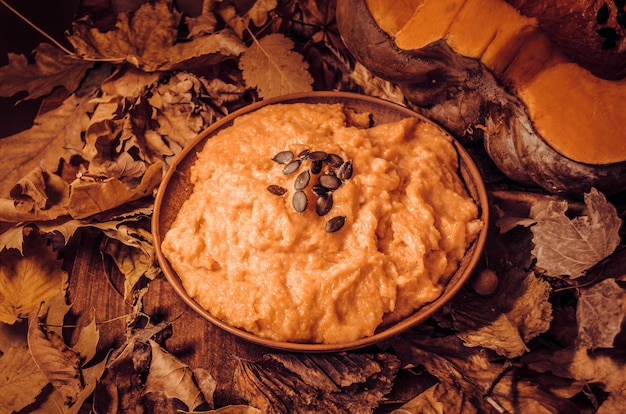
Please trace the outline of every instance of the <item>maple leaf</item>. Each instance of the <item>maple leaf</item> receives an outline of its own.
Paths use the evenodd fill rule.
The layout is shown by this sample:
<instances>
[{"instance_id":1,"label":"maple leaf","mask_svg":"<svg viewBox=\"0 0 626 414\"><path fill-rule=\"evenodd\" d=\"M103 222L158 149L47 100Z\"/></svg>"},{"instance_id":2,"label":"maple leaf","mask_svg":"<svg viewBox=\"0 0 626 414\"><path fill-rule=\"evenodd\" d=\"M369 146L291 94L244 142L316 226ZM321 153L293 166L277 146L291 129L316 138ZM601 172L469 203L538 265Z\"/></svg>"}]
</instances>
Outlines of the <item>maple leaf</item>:
<instances>
[{"instance_id":1,"label":"maple leaf","mask_svg":"<svg viewBox=\"0 0 626 414\"><path fill-rule=\"evenodd\" d=\"M34 57L34 63L29 63L26 56L8 53L9 64L0 68L0 96L9 97L21 91L28 91L26 99L35 99L48 94L57 86L62 86L71 92L75 91L84 77L87 70L94 65L90 62L66 54L56 47L48 43L42 43L33 51Z\"/></svg>"},{"instance_id":2,"label":"maple leaf","mask_svg":"<svg viewBox=\"0 0 626 414\"><path fill-rule=\"evenodd\" d=\"M534 246L532 253L537 259L537 266L545 270L552 276L568 275L572 279L582 276L585 271L612 253L620 242L619 230L621 222L614 206L609 203L604 196L594 188L583 196L588 210L588 215L575 217L571 220L566 214L568 207L567 202L550 202L547 208L539 211L531 210L531 214L537 222L532 228Z\"/></svg>"},{"instance_id":3,"label":"maple leaf","mask_svg":"<svg viewBox=\"0 0 626 414\"><path fill-rule=\"evenodd\" d=\"M302 56L293 50L293 41L278 32L266 36L255 42L240 58L239 65L245 81L248 86L256 88L260 96L265 99L286 94L310 91L312 87L313 78L307 70L308 64L303 60Z\"/></svg>"},{"instance_id":4,"label":"maple leaf","mask_svg":"<svg viewBox=\"0 0 626 414\"><path fill-rule=\"evenodd\" d=\"M83 146L81 132L85 131L89 121L88 113L93 110L93 104L89 102L90 96L79 97L71 94L58 108L39 115L35 118L33 127L29 129L0 140L0 159L4 167L0 175L0 198L6 198L14 184L28 173L40 167L49 172L55 172L59 165L59 160L63 158L68 159L82 150Z\"/></svg>"},{"instance_id":5,"label":"maple leaf","mask_svg":"<svg viewBox=\"0 0 626 414\"><path fill-rule=\"evenodd\" d=\"M454 327L459 330L459 335L467 346L480 346L494 350L500 354L510 358L518 357L528 350L526 345L529 341L550 328L552 306L548 300L552 289L549 284L534 275L517 268L513 268L500 275L500 286L496 294L487 301L482 297L472 292L464 291L449 305L454 321Z\"/></svg>"},{"instance_id":6,"label":"maple leaf","mask_svg":"<svg viewBox=\"0 0 626 414\"><path fill-rule=\"evenodd\" d=\"M61 267L61 261L57 259L56 254L38 234L34 234L24 240L24 253L23 257L16 249L9 249L0 251L0 309L0 322L12 324L21 319L27 317L33 308L38 308L40 304L52 298L67 287L68 274Z\"/></svg>"},{"instance_id":7,"label":"maple leaf","mask_svg":"<svg viewBox=\"0 0 626 414\"><path fill-rule=\"evenodd\" d=\"M241 54L245 48L241 40L228 30L197 37L189 41L177 43L178 29L182 16L173 10L172 1L160 0L155 2L144 3L137 11L120 13L115 28L107 32L102 32L86 19L76 20L72 26L72 33L68 38L78 55L92 59L101 59L121 62L126 61L147 72L170 70L180 66L186 61L202 56L215 54L228 57L235 57Z\"/></svg>"},{"instance_id":8,"label":"maple leaf","mask_svg":"<svg viewBox=\"0 0 626 414\"><path fill-rule=\"evenodd\" d=\"M605 279L599 283L586 287L581 287L576 314L579 329L578 338L580 345L591 349L600 348L611 348L616 337L620 332L626 309L624 300L626 296L623 288L618 285L615 279Z\"/></svg>"},{"instance_id":9,"label":"maple leaf","mask_svg":"<svg viewBox=\"0 0 626 414\"><path fill-rule=\"evenodd\" d=\"M22 247L23 248L24 233L25 229L24 230L25 225L22 223L12 227L3 232L0 236L0 252L1 252L7 249L14 249L23 255Z\"/></svg>"}]
</instances>

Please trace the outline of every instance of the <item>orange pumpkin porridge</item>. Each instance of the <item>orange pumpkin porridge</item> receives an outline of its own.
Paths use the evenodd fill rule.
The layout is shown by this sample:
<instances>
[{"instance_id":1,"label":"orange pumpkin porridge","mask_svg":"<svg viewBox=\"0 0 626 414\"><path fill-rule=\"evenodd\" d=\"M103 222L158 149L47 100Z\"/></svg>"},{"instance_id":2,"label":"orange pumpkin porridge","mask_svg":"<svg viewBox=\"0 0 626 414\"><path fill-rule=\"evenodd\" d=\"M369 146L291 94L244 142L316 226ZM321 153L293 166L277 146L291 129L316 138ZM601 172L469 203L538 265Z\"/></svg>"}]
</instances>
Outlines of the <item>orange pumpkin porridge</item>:
<instances>
[{"instance_id":1,"label":"orange pumpkin porridge","mask_svg":"<svg viewBox=\"0 0 626 414\"><path fill-rule=\"evenodd\" d=\"M292 342L339 343L371 336L381 323L398 320L438 297L467 249L483 227L476 204L467 193L458 173L458 155L448 136L431 124L412 118L372 127L354 125L359 116L350 113L340 104L301 104L273 104L236 119L234 124L208 140L191 170L192 195L183 205L162 243L162 249L189 294L214 316L234 326L266 338Z\"/></svg>"}]
</instances>

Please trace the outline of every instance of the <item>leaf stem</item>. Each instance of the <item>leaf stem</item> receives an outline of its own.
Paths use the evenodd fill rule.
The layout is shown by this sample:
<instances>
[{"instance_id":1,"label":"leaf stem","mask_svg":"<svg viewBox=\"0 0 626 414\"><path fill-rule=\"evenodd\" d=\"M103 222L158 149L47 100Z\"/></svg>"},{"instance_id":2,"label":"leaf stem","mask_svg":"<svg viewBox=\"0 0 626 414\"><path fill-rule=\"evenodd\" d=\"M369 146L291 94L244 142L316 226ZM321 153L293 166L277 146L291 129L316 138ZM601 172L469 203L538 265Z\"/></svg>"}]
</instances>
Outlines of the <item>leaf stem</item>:
<instances>
[{"instance_id":1,"label":"leaf stem","mask_svg":"<svg viewBox=\"0 0 626 414\"><path fill-rule=\"evenodd\" d=\"M0 3L30 26L30 27L34 29L58 47L65 53L71 56L75 56L75 54L71 51L65 47L59 42L39 27L29 19L14 8L10 5L4 0L0 0Z\"/></svg>"}]
</instances>

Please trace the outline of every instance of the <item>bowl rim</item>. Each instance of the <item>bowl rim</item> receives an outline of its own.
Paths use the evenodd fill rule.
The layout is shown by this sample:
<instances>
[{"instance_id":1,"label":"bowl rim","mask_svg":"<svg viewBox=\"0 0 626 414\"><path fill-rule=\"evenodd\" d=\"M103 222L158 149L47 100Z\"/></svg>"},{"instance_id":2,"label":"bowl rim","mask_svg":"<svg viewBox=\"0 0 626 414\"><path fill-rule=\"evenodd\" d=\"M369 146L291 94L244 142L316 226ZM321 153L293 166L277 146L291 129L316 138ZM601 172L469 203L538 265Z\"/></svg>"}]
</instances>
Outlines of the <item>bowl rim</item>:
<instances>
[{"instance_id":1,"label":"bowl rim","mask_svg":"<svg viewBox=\"0 0 626 414\"><path fill-rule=\"evenodd\" d=\"M423 322L441 308L461 289L472 274L480 259L486 241L489 218L488 198L485 186L480 173L472 158L462 145L447 131L435 122L409 108L385 99L351 92L327 91L316 91L290 94L255 102L232 112L209 126L201 132L183 148L166 172L157 190L151 222L151 229L157 261L166 279L185 303L201 316L219 328L251 343L275 350L318 353L354 350L377 344L394 337ZM463 269L459 268L450 279L457 279L452 287L447 283L441 295L436 299L417 309L407 317L383 327L383 330L370 336L342 343L301 343L275 340L258 336L229 324L213 316L190 296L183 287L182 282L162 252L161 242L167 230L163 231L160 220L166 193L173 177L181 163L192 153L200 151L199 145L220 130L229 126L238 116L256 111L262 107L279 103L294 103L301 102L312 103L311 99L330 99L342 103L352 100L361 101L374 105L380 105L388 109L402 113L433 125L449 136L459 156L459 169L468 170L461 176L469 193L468 178L472 179L473 197L479 209L479 216L483 222L483 228L463 256L470 256Z\"/></svg>"}]
</instances>

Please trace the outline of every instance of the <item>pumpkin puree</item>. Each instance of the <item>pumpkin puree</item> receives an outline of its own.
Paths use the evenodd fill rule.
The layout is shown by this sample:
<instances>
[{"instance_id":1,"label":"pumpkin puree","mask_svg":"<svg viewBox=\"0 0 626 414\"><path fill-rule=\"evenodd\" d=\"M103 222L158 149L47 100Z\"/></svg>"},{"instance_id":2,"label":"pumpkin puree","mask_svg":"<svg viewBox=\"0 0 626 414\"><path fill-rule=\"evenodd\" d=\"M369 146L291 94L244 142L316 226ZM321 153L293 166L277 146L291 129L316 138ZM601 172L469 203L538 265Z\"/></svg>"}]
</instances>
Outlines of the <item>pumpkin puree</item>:
<instances>
[{"instance_id":1,"label":"pumpkin puree","mask_svg":"<svg viewBox=\"0 0 626 414\"><path fill-rule=\"evenodd\" d=\"M369 128L348 125L345 109L339 104L274 104L237 118L234 124L207 141L191 171L193 193L183 206L162 244L162 250L181 279L187 292L213 315L232 325L263 337L284 341L324 343L340 343L372 335L380 323L399 319L438 297L467 249L484 225L478 218L478 209L457 174L458 155L448 136L432 125L413 118ZM303 213L295 212L291 201L295 177L310 166L306 159L297 172L286 175L272 157L285 149L297 154L306 149L333 153L353 162L353 175L333 192L334 203L330 212L322 217L317 214L310 184L305 191L310 202ZM325 223L335 216L346 216L345 226L333 233L325 232ZM277 196L266 189L270 185L279 185L289 191Z\"/></svg>"}]
</instances>

